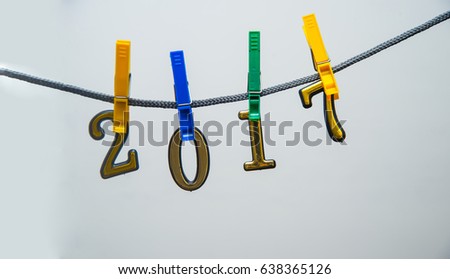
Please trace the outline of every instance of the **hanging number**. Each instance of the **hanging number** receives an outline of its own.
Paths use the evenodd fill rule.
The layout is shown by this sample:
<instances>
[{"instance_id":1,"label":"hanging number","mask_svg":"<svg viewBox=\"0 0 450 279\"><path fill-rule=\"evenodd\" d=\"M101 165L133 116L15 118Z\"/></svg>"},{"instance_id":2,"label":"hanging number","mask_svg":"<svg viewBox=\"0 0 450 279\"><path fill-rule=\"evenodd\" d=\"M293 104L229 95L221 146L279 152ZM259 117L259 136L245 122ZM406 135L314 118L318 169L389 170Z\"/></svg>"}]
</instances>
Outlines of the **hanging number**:
<instances>
[{"instance_id":1,"label":"hanging number","mask_svg":"<svg viewBox=\"0 0 450 279\"><path fill-rule=\"evenodd\" d=\"M323 99L325 122L329 136L335 141L340 142L344 141L346 137L346 133L337 117L335 106L335 96L333 95L328 96L325 93ZM312 108L312 97L320 93L324 92L322 80L315 83L304 88L300 89L299 93L304 108Z\"/></svg>"},{"instance_id":2,"label":"hanging number","mask_svg":"<svg viewBox=\"0 0 450 279\"><path fill-rule=\"evenodd\" d=\"M250 133L252 156L252 162L244 162L244 169L247 171L275 168L276 164L275 160L270 159L266 161L264 150L262 129L261 125L260 120L255 121L249 120L249 115L248 111L239 111L239 118L242 120L248 120Z\"/></svg>"},{"instance_id":3,"label":"hanging number","mask_svg":"<svg viewBox=\"0 0 450 279\"><path fill-rule=\"evenodd\" d=\"M337 142L342 142L345 140L346 134L337 117L335 106L335 100L339 99L339 91L331 64L323 42L323 40L314 13L303 17L304 25L303 29L311 52L312 61L315 69L319 73L320 80L304 88L299 91L300 97L304 108L310 108L312 104L311 100L313 96L322 92L324 93L324 111L326 127L330 137Z\"/></svg>"},{"instance_id":4,"label":"hanging number","mask_svg":"<svg viewBox=\"0 0 450 279\"><path fill-rule=\"evenodd\" d=\"M191 105L191 99L188 84L185 60L183 51L172 51L170 55L174 80L175 97L178 111L179 125L180 128L175 131L169 143L169 167L173 178L179 187L187 191L193 191L199 189L205 182L208 176L210 163L209 156L209 151L206 139L200 130L194 126L194 118ZM197 168L195 177L192 181L187 178L183 169L181 157L181 150L183 142L189 142L194 141L196 150L197 162Z\"/></svg>"},{"instance_id":5,"label":"hanging number","mask_svg":"<svg viewBox=\"0 0 450 279\"><path fill-rule=\"evenodd\" d=\"M199 189L205 182L208 176L210 163L209 150L206 139L202 133L198 128L194 128L194 141L197 158L197 168L195 177L192 181L187 178L183 170L181 158L182 138L181 140L180 129L176 130L171 138L169 145L169 166L171 174L174 180L179 187L187 191L193 191Z\"/></svg>"},{"instance_id":6,"label":"hanging number","mask_svg":"<svg viewBox=\"0 0 450 279\"><path fill-rule=\"evenodd\" d=\"M101 177L104 179L106 179L119 175L138 170L139 168L138 159L138 155L135 149L128 151L128 159L124 162L118 163L114 163L125 142L128 136L129 131L128 126L125 133L115 133L115 137L113 142L102 164L100 171ZM95 140L102 140L105 136L105 131L101 126L102 122L108 120L113 121L113 110L107 110L102 112L101 112L94 116L89 125L89 132L91 137Z\"/></svg>"}]
</instances>

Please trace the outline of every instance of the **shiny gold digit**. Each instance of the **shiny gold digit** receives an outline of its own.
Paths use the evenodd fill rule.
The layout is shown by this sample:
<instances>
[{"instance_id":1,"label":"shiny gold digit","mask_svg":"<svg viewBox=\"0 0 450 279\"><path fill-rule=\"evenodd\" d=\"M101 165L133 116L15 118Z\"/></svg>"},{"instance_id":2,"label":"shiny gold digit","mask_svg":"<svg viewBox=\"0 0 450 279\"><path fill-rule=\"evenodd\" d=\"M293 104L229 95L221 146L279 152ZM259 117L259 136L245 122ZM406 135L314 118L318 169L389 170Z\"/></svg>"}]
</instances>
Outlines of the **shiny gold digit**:
<instances>
[{"instance_id":1,"label":"shiny gold digit","mask_svg":"<svg viewBox=\"0 0 450 279\"><path fill-rule=\"evenodd\" d=\"M324 111L327 130L329 135L333 140L337 142L341 142L345 140L346 135L344 130L341 125L337 117L334 100L335 100L334 95L327 96L324 92ZM323 92L323 81L319 81L302 89L299 92L302 103L305 108L310 108L312 105L312 97L319 93Z\"/></svg>"},{"instance_id":2,"label":"shiny gold digit","mask_svg":"<svg viewBox=\"0 0 450 279\"><path fill-rule=\"evenodd\" d=\"M305 108L310 108L312 105L312 97L317 94L323 92L323 85L322 81L319 81L315 83L304 88L299 91L302 103Z\"/></svg>"},{"instance_id":3,"label":"shiny gold digit","mask_svg":"<svg viewBox=\"0 0 450 279\"><path fill-rule=\"evenodd\" d=\"M209 149L205 138L201 131L197 128L195 128L194 139L197 157L197 169L195 177L192 181L187 178L183 170L181 158L181 153L182 143L179 129L175 131L170 141L168 154L169 158L169 165L170 171L174 180L179 187L187 191L193 191L199 189L203 185L207 178L209 173L210 160L209 155Z\"/></svg>"},{"instance_id":4,"label":"shiny gold digit","mask_svg":"<svg viewBox=\"0 0 450 279\"><path fill-rule=\"evenodd\" d=\"M331 136L334 141L340 142L344 141L346 135L337 117L335 107L334 101L334 97L333 95L329 96L324 95L324 102L325 118L329 135Z\"/></svg>"},{"instance_id":5,"label":"shiny gold digit","mask_svg":"<svg viewBox=\"0 0 450 279\"><path fill-rule=\"evenodd\" d=\"M102 178L107 179L119 175L138 170L139 168L138 159L138 155L135 149L128 152L128 158L125 162L117 163L116 165L115 161L125 142L128 136L128 128L125 134L115 133L115 137L113 142L105 158L101 167L100 173ZM113 110L108 110L99 113L93 117L89 125L89 131L92 138L96 140L100 140L104 138L105 132L101 127L101 123L107 120L113 121Z\"/></svg>"},{"instance_id":6,"label":"shiny gold digit","mask_svg":"<svg viewBox=\"0 0 450 279\"><path fill-rule=\"evenodd\" d=\"M265 159L262 130L260 120L256 121L252 121L248 119L248 111L242 111L238 113L241 120L248 120L249 125L250 136L251 140L252 160L251 162L244 162L244 169L247 171L275 168L276 164L275 160L270 159L268 160Z\"/></svg>"}]
</instances>

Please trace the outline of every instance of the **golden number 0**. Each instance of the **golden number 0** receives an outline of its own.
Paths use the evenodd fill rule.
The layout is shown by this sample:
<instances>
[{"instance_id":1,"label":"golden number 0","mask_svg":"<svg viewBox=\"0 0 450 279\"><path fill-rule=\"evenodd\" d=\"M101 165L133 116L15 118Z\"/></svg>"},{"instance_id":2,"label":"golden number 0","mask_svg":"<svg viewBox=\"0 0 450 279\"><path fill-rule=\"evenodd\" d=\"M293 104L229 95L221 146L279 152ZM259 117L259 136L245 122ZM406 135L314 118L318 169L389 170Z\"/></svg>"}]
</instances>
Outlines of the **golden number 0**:
<instances>
[{"instance_id":1,"label":"golden number 0","mask_svg":"<svg viewBox=\"0 0 450 279\"><path fill-rule=\"evenodd\" d=\"M199 189L203 185L207 178L209 173L210 160L209 155L209 149L205 137L199 129L195 128L195 132L194 139L197 157L197 169L195 177L193 181L190 181L186 176L183 170L181 159L181 152L182 144L179 129L174 132L169 144L169 167L174 180L179 187L187 191L193 191Z\"/></svg>"}]
</instances>

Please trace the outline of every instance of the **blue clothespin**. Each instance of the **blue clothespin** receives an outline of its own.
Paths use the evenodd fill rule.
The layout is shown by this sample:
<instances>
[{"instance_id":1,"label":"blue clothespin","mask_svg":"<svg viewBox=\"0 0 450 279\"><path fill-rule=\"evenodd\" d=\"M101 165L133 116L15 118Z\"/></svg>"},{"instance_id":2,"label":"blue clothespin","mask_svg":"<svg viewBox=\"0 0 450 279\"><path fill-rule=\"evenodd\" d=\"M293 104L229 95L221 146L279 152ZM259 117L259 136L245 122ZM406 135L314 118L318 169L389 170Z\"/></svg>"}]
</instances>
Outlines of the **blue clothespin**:
<instances>
[{"instance_id":1,"label":"blue clothespin","mask_svg":"<svg viewBox=\"0 0 450 279\"><path fill-rule=\"evenodd\" d=\"M194 123L193 114L191 106L191 100L188 85L186 69L183 51L174 51L170 53L170 54L174 79L175 98L177 103L181 140L184 141L189 141L194 140Z\"/></svg>"}]
</instances>

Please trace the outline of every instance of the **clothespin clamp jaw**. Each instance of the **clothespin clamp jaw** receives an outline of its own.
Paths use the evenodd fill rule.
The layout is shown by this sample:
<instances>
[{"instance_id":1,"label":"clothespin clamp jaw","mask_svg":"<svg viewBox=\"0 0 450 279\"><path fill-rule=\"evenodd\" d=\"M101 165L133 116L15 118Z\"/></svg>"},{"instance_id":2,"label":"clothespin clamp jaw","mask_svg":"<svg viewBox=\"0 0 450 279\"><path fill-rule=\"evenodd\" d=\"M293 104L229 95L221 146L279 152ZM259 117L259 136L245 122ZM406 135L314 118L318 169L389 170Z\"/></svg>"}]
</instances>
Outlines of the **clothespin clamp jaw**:
<instances>
[{"instance_id":1,"label":"clothespin clamp jaw","mask_svg":"<svg viewBox=\"0 0 450 279\"><path fill-rule=\"evenodd\" d=\"M249 61L248 84L247 88L249 103L249 114L248 118L252 121L256 121L261 119L260 114L260 106L261 84L260 56L260 31L250 31L249 34Z\"/></svg>"},{"instance_id":2,"label":"clothespin clamp jaw","mask_svg":"<svg viewBox=\"0 0 450 279\"><path fill-rule=\"evenodd\" d=\"M318 73L321 80L302 89L299 92L302 103L305 108L309 108L313 105L311 100L313 96L324 91L324 105L325 117L328 133L332 139L338 142L342 142L345 138L345 133L337 117L334 102L334 100L339 99L339 91L331 64L314 14L311 14L303 17L304 24L303 28L311 53L314 68Z\"/></svg>"},{"instance_id":3,"label":"clothespin clamp jaw","mask_svg":"<svg viewBox=\"0 0 450 279\"><path fill-rule=\"evenodd\" d=\"M116 43L116 59L115 72L114 95L114 103L113 126L113 131L122 135L127 133L128 126L129 120L129 104L128 102L131 76L130 69L130 48L131 44L130 41L118 40Z\"/></svg>"},{"instance_id":4,"label":"clothespin clamp jaw","mask_svg":"<svg viewBox=\"0 0 450 279\"><path fill-rule=\"evenodd\" d=\"M191 106L191 99L189 91L188 84L184 55L183 51L174 51L170 53L170 54L174 79L174 85L175 97L177 105L180 128L181 141L189 141L194 140L195 136L194 127L194 123L193 114Z\"/></svg>"}]
</instances>

